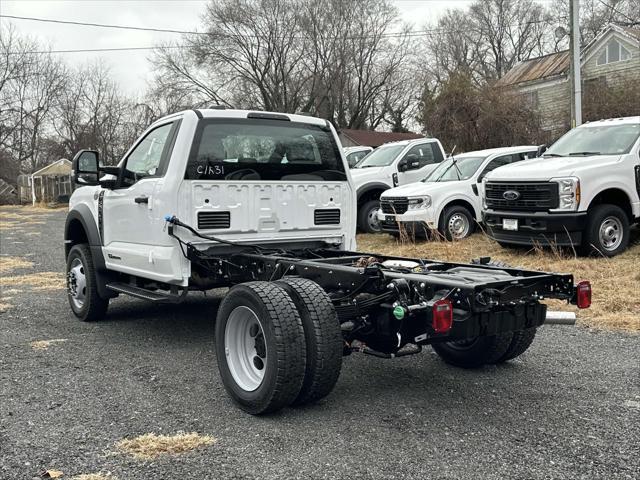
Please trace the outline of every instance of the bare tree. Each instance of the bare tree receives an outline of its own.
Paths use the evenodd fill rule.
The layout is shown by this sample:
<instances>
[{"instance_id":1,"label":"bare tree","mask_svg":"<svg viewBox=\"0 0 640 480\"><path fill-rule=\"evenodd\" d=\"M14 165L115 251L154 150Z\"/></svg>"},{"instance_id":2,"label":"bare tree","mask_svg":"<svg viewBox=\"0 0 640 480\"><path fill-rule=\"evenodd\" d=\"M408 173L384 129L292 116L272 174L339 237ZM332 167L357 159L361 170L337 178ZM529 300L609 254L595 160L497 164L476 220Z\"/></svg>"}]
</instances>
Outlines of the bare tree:
<instances>
[{"instance_id":1,"label":"bare tree","mask_svg":"<svg viewBox=\"0 0 640 480\"><path fill-rule=\"evenodd\" d=\"M19 36L11 26L2 30L0 37L0 122L0 148L6 149L23 171L32 172L47 161L41 157L40 142L46 130L52 109L66 82L66 66L33 40Z\"/></svg>"}]
</instances>

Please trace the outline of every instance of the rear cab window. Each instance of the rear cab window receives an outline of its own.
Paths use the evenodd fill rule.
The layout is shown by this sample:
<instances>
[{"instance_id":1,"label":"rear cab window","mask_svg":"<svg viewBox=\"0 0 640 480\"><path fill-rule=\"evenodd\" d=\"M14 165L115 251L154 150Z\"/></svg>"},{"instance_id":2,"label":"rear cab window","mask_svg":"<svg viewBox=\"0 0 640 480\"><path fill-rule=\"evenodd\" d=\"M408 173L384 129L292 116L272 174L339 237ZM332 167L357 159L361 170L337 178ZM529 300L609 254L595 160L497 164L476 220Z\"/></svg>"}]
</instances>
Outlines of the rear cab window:
<instances>
[{"instance_id":1,"label":"rear cab window","mask_svg":"<svg viewBox=\"0 0 640 480\"><path fill-rule=\"evenodd\" d=\"M236 180L255 181L347 181L346 175L339 148L330 130L316 125L303 123L265 119L242 119L217 118L201 120L197 128L184 179L232 181Z\"/></svg>"}]
</instances>

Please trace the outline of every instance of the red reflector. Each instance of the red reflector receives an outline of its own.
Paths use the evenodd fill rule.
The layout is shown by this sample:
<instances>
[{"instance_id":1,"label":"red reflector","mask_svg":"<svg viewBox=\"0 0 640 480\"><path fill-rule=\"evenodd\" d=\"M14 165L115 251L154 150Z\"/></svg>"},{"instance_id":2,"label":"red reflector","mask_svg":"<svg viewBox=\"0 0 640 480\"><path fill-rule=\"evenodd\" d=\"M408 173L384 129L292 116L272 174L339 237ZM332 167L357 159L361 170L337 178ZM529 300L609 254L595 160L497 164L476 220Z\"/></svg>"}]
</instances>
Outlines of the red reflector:
<instances>
[{"instance_id":1,"label":"red reflector","mask_svg":"<svg viewBox=\"0 0 640 480\"><path fill-rule=\"evenodd\" d=\"M447 332L451 329L453 320L453 308L451 300L447 299L440 299L433 304L432 311L432 327L436 333L443 333Z\"/></svg>"},{"instance_id":2,"label":"red reflector","mask_svg":"<svg viewBox=\"0 0 640 480\"><path fill-rule=\"evenodd\" d=\"M582 309L590 307L592 294L591 285L589 281L582 281L577 284L576 290L576 303L578 307Z\"/></svg>"}]
</instances>

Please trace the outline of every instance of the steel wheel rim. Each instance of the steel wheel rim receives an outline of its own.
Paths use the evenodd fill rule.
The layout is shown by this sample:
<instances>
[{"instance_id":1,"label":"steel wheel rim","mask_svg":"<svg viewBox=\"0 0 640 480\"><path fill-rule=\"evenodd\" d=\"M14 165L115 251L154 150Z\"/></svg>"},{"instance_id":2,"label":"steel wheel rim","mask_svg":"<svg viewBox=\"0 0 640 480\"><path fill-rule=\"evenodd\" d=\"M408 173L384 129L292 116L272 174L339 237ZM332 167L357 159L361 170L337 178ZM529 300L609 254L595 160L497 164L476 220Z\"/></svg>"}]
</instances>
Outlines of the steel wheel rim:
<instances>
[{"instance_id":1,"label":"steel wheel rim","mask_svg":"<svg viewBox=\"0 0 640 480\"><path fill-rule=\"evenodd\" d=\"M466 237L468 235L470 228L470 223L468 218L464 214L458 213L454 213L449 219L448 224L448 228L449 232L453 238L458 238L458 239Z\"/></svg>"},{"instance_id":2,"label":"steel wheel rim","mask_svg":"<svg viewBox=\"0 0 640 480\"><path fill-rule=\"evenodd\" d=\"M79 258L73 259L69 269L67 280L67 285L68 293L74 305L80 310L84 305L86 297L86 287L87 289L86 280L85 269L81 259Z\"/></svg>"},{"instance_id":3,"label":"steel wheel rim","mask_svg":"<svg viewBox=\"0 0 640 480\"><path fill-rule=\"evenodd\" d=\"M623 226L621 221L617 217L611 216L605 218L601 224L599 230L599 237L600 243L605 250L612 251L618 248L622 242L623 238Z\"/></svg>"},{"instance_id":4,"label":"steel wheel rim","mask_svg":"<svg viewBox=\"0 0 640 480\"><path fill-rule=\"evenodd\" d=\"M267 354L263 328L257 316L253 310L245 306L239 306L234 309L229 316L225 329L225 352L228 368L236 384L245 391L255 391L261 384L264 378L267 362Z\"/></svg>"},{"instance_id":5,"label":"steel wheel rim","mask_svg":"<svg viewBox=\"0 0 640 480\"><path fill-rule=\"evenodd\" d=\"M378 207L371 209L368 213L367 218L367 222L369 227L372 231L377 232L381 229L377 214L378 210Z\"/></svg>"}]
</instances>

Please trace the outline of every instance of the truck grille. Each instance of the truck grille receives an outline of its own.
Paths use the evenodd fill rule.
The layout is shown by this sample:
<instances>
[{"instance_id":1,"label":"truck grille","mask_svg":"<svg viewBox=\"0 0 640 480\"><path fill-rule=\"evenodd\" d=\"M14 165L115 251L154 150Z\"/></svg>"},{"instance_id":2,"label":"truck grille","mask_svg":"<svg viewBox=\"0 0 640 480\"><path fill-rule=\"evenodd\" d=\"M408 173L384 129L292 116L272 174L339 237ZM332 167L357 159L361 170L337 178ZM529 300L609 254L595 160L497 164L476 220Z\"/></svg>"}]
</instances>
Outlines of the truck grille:
<instances>
[{"instance_id":1,"label":"truck grille","mask_svg":"<svg viewBox=\"0 0 640 480\"><path fill-rule=\"evenodd\" d=\"M222 229L226 229L230 228L230 212L226 211L209 211L205 212L201 211L202 212L198 212L198 229L201 230Z\"/></svg>"},{"instance_id":2,"label":"truck grille","mask_svg":"<svg viewBox=\"0 0 640 480\"><path fill-rule=\"evenodd\" d=\"M381 208L383 213L388 214L403 214L407 211L408 207L408 198L404 197L388 197L381 199Z\"/></svg>"},{"instance_id":3,"label":"truck grille","mask_svg":"<svg viewBox=\"0 0 640 480\"><path fill-rule=\"evenodd\" d=\"M316 209L314 212L314 225L340 225L340 209Z\"/></svg>"},{"instance_id":4,"label":"truck grille","mask_svg":"<svg viewBox=\"0 0 640 480\"><path fill-rule=\"evenodd\" d=\"M554 182L517 182L512 183L492 182L488 182L485 186L485 199L488 208L503 210L538 211L542 211L557 208L559 203L558 184Z\"/></svg>"}]
</instances>

